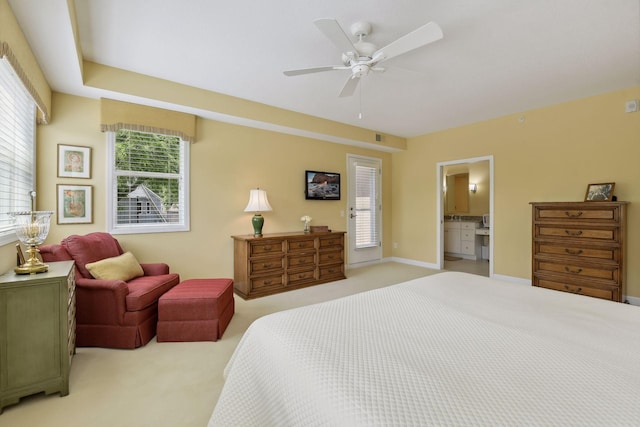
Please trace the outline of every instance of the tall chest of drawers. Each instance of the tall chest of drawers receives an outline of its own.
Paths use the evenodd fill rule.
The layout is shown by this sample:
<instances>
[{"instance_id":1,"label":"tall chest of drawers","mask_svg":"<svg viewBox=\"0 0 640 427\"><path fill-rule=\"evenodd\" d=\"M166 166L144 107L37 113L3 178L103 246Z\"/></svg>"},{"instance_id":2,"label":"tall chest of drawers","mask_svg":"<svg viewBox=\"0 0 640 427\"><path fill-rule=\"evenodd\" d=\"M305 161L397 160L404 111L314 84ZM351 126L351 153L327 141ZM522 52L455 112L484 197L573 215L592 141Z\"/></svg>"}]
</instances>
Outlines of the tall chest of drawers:
<instances>
[{"instance_id":1,"label":"tall chest of drawers","mask_svg":"<svg viewBox=\"0 0 640 427\"><path fill-rule=\"evenodd\" d=\"M265 234L262 238L251 235L231 236L234 240L234 291L242 297L248 299L272 294L337 280L344 279L344 232L320 232L316 233L289 233Z\"/></svg>"},{"instance_id":2,"label":"tall chest of drawers","mask_svg":"<svg viewBox=\"0 0 640 427\"><path fill-rule=\"evenodd\" d=\"M69 393L69 375L71 360L75 351L75 295L74 262L70 261L50 262L48 272L30 275L17 275L12 272L0 276L0 414L5 406L17 403L22 397L41 392L48 394L59 392L62 397Z\"/></svg>"},{"instance_id":3,"label":"tall chest of drawers","mask_svg":"<svg viewBox=\"0 0 640 427\"><path fill-rule=\"evenodd\" d=\"M532 203L532 285L621 302L625 291L625 272L626 202L549 202L545 203Z\"/></svg>"}]
</instances>

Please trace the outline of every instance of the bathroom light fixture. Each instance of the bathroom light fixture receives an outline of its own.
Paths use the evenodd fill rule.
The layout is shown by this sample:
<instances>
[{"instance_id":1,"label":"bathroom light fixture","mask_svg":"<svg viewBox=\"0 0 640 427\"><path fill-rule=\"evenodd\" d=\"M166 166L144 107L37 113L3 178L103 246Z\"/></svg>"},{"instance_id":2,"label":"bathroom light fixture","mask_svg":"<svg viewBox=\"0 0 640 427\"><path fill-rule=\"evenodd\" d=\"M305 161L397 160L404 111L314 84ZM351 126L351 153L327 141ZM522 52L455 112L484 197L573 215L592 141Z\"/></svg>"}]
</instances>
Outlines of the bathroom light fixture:
<instances>
[{"instance_id":1,"label":"bathroom light fixture","mask_svg":"<svg viewBox=\"0 0 640 427\"><path fill-rule=\"evenodd\" d=\"M273 211L268 201L266 191L259 189L250 189L250 199L244 211L247 212L256 212L252 218L252 223L254 230L254 237L262 237L262 231L264 220L260 212L269 211Z\"/></svg>"},{"instance_id":2,"label":"bathroom light fixture","mask_svg":"<svg viewBox=\"0 0 640 427\"><path fill-rule=\"evenodd\" d=\"M473 183L470 183L469 186L469 191L473 193L476 193L477 189L477 184Z\"/></svg>"}]
</instances>

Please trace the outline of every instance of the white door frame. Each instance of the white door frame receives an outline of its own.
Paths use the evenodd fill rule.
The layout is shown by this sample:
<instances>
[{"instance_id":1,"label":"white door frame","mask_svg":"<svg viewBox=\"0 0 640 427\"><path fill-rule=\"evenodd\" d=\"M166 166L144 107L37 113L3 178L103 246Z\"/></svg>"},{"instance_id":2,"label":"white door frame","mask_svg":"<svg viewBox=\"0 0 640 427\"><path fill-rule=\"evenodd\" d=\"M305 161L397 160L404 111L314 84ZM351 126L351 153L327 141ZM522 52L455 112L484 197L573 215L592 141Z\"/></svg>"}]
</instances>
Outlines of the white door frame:
<instances>
[{"instance_id":1,"label":"white door frame","mask_svg":"<svg viewBox=\"0 0 640 427\"><path fill-rule=\"evenodd\" d=\"M382 159L380 158L353 154L347 154L347 208L346 217L347 225L348 255L347 257L349 266L362 266L381 262L382 258L382 237L383 233L382 206ZM355 222L350 218L352 205L354 195L352 193L352 184L355 183L355 178L351 173L351 164L359 159L370 162L374 162L379 165L380 175L379 175L376 189L378 200L379 234L379 246L368 248L361 250L367 252L371 255L370 259L360 259L356 254L355 243L355 233L354 228Z\"/></svg>"},{"instance_id":2,"label":"white door frame","mask_svg":"<svg viewBox=\"0 0 640 427\"><path fill-rule=\"evenodd\" d=\"M438 244L437 257L437 264L439 269L444 269L444 207L443 176L444 166L454 165L459 164L474 163L482 161L489 161L490 199L490 203L489 210L491 225L489 233L489 276L493 278L494 272L494 232L495 224L493 212L494 212L494 160L493 155L479 157L453 160L453 161L438 162L436 170L437 180L437 240Z\"/></svg>"}]
</instances>

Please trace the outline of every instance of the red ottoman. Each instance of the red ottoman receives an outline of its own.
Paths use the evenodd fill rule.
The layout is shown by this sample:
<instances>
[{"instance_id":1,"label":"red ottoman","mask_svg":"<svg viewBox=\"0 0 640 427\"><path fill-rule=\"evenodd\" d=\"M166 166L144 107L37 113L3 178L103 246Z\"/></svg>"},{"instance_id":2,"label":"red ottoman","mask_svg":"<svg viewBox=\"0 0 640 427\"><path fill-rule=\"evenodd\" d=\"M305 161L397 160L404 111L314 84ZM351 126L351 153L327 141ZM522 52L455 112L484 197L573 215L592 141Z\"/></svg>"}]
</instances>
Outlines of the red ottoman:
<instances>
[{"instance_id":1,"label":"red ottoman","mask_svg":"<svg viewBox=\"0 0 640 427\"><path fill-rule=\"evenodd\" d=\"M191 279L182 282L171 289L159 298L158 307L157 342L212 341L217 341L225 331L234 313L233 280L229 279Z\"/></svg>"}]
</instances>

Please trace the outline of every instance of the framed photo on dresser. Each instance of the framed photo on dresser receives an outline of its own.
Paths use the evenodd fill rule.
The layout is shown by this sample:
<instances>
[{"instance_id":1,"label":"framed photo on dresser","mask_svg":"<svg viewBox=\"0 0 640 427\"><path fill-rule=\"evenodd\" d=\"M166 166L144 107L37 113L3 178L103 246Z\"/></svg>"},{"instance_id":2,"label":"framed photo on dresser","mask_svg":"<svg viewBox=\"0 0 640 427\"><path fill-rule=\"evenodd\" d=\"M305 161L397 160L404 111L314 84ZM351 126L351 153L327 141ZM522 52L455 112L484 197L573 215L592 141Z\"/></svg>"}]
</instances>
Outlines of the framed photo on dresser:
<instances>
[{"instance_id":1,"label":"framed photo on dresser","mask_svg":"<svg viewBox=\"0 0 640 427\"><path fill-rule=\"evenodd\" d=\"M596 184L590 184L588 185L584 201L612 201L614 191L615 183L598 183Z\"/></svg>"}]
</instances>

